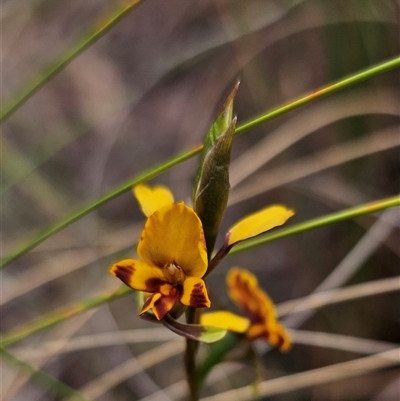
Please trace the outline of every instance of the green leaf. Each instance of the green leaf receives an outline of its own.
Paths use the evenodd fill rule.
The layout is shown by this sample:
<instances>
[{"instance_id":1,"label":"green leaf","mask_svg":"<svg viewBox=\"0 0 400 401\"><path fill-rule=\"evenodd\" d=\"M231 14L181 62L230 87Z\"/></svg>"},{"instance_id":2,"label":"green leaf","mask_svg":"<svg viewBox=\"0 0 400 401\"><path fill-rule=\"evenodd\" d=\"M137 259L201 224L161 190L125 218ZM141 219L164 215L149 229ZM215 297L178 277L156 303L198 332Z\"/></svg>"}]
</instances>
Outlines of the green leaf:
<instances>
[{"instance_id":1,"label":"green leaf","mask_svg":"<svg viewBox=\"0 0 400 401\"><path fill-rule=\"evenodd\" d=\"M208 343L212 343L220 340L226 335L227 331L223 329L212 326L209 326L197 324L187 324L181 323L172 318L168 313L161 321L165 327L166 327L177 334L186 338L200 342Z\"/></svg>"},{"instance_id":2,"label":"green leaf","mask_svg":"<svg viewBox=\"0 0 400 401\"><path fill-rule=\"evenodd\" d=\"M205 157L199 182L194 201L194 209L202 222L204 232L206 241L206 245L209 257L211 256L221 221L227 205L230 187L229 180L229 169L231 149L236 122L236 118L232 120L228 129L217 141Z\"/></svg>"}]
</instances>

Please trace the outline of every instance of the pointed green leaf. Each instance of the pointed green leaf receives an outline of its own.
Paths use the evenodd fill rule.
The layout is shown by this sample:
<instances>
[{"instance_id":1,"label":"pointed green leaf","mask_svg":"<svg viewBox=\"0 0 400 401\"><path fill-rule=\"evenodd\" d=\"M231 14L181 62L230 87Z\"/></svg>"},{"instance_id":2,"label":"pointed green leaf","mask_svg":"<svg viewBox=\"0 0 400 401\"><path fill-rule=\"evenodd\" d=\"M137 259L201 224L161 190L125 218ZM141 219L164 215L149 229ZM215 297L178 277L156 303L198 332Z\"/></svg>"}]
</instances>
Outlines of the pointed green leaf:
<instances>
[{"instance_id":1,"label":"pointed green leaf","mask_svg":"<svg viewBox=\"0 0 400 401\"><path fill-rule=\"evenodd\" d=\"M217 141L205 157L203 164L200 178L194 199L194 209L202 222L209 257L211 256L222 218L227 205L230 187L229 180L229 169L231 150L236 123L236 118L234 118L227 130Z\"/></svg>"},{"instance_id":2,"label":"pointed green leaf","mask_svg":"<svg viewBox=\"0 0 400 401\"><path fill-rule=\"evenodd\" d=\"M202 222L205 235L208 256L210 257L212 252L222 217L227 204L230 185L229 184L229 167L232 142L236 124L236 118L232 120L233 110L233 104L239 85L239 81L227 98L220 112L211 127L206 136L200 158L193 189L193 201L194 209Z\"/></svg>"}]
</instances>

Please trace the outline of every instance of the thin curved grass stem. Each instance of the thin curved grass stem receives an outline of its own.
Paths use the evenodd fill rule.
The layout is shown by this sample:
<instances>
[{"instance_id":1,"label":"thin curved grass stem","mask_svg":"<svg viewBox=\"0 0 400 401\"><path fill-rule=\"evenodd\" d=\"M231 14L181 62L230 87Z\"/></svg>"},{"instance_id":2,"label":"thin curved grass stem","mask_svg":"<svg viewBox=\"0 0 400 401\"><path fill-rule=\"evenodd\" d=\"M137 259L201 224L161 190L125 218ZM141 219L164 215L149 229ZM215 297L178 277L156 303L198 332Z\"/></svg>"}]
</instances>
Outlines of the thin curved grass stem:
<instances>
[{"instance_id":1,"label":"thin curved grass stem","mask_svg":"<svg viewBox=\"0 0 400 401\"><path fill-rule=\"evenodd\" d=\"M258 397L266 397L279 394L283 394L300 389L327 383L331 383L340 380L358 376L393 366L398 366L400 363L399 357L400 347L392 350L370 356L357 359L307 371L264 381L258 384L257 393ZM201 401L223 401L238 400L242 401L254 399L254 390L253 386L246 386L234 390L230 390L219 394L201 399Z\"/></svg>"},{"instance_id":2,"label":"thin curved grass stem","mask_svg":"<svg viewBox=\"0 0 400 401\"><path fill-rule=\"evenodd\" d=\"M392 197L347 209L301 223L283 229L277 230L273 233L260 236L256 238L244 242L234 247L228 255L232 255L245 250L293 235L308 231L308 230L322 227L331 224L346 220L353 219L360 216L371 213L375 213L390 208L400 206L400 194Z\"/></svg>"},{"instance_id":3,"label":"thin curved grass stem","mask_svg":"<svg viewBox=\"0 0 400 401\"><path fill-rule=\"evenodd\" d=\"M111 200L128 191L132 186L146 181L159 175L174 166L189 159L197 154L201 151L202 145L191 150L184 152L173 158L168 160L130 180L108 193L98 200L92 203L70 216L46 230L42 233L15 252L1 261L0 268L3 268L26 253L37 246L48 238ZM298 99L286 105L278 107L255 118L237 127L235 131L236 136L260 124L296 108L311 102L317 99L348 87L400 66L400 57L396 57L343 79L320 89Z\"/></svg>"},{"instance_id":4,"label":"thin curved grass stem","mask_svg":"<svg viewBox=\"0 0 400 401\"><path fill-rule=\"evenodd\" d=\"M236 134L240 134L266 121L281 115L287 112L295 109L303 105L307 104L316 99L335 92L341 90L370 78L378 74L400 67L400 57L396 57L388 61L366 69L360 72L342 79L335 83L323 87L292 102L277 108L270 112L264 113L241 125L236 130Z\"/></svg>"},{"instance_id":5,"label":"thin curved grass stem","mask_svg":"<svg viewBox=\"0 0 400 401\"><path fill-rule=\"evenodd\" d=\"M304 311L314 310L325 306L362 298L391 292L395 292L400 290L400 276L393 277L355 285L343 288L326 291L317 293L298 299L285 302L277 306L277 312L279 317L294 313L300 313Z\"/></svg>"},{"instance_id":6,"label":"thin curved grass stem","mask_svg":"<svg viewBox=\"0 0 400 401\"><path fill-rule=\"evenodd\" d=\"M132 10L144 2L146 0L131 0L121 7L119 7L110 14L103 15L83 37L69 49L65 52L61 58L46 67L43 72L29 82L23 84L23 87L17 93L14 98L5 106L0 118L0 125L8 118L23 104L39 90L43 86L85 50L92 45L103 36Z\"/></svg>"}]
</instances>

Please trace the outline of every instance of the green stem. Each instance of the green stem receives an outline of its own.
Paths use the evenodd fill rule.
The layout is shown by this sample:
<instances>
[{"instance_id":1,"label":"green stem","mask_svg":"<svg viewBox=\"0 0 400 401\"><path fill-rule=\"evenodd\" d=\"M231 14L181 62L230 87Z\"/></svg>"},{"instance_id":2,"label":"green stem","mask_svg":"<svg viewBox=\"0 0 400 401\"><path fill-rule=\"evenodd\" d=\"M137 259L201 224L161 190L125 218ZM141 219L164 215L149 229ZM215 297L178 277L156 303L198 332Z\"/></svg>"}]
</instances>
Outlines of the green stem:
<instances>
[{"instance_id":1,"label":"green stem","mask_svg":"<svg viewBox=\"0 0 400 401\"><path fill-rule=\"evenodd\" d=\"M196 357L198 350L199 346L199 342L191 339L186 339L186 348L184 357L184 361L189 391L188 401L198 401L199 397L199 383L198 379L196 361ZM187 309L186 320L188 324L199 324L201 311L197 308L190 307Z\"/></svg>"},{"instance_id":2,"label":"green stem","mask_svg":"<svg viewBox=\"0 0 400 401\"><path fill-rule=\"evenodd\" d=\"M0 125L8 118L23 104L39 90L44 85L79 55L103 36L115 25L131 11L146 0L130 0L127 6L120 6L110 15L103 15L85 35L75 44L58 60L47 66L41 74L29 82L24 84L21 90L17 92L16 96L5 108L0 117Z\"/></svg>"},{"instance_id":3,"label":"green stem","mask_svg":"<svg viewBox=\"0 0 400 401\"><path fill-rule=\"evenodd\" d=\"M199 366L198 370L197 379L199 384L203 383L207 376L210 372L214 366L223 361L228 352L237 346L239 342L243 340L244 335L231 332L228 332L223 339L217 342L210 345L207 355Z\"/></svg>"},{"instance_id":4,"label":"green stem","mask_svg":"<svg viewBox=\"0 0 400 401\"><path fill-rule=\"evenodd\" d=\"M51 227L41 234L36 237L35 239L10 256L1 260L0 268L3 268L41 243L51 236L93 211L97 209L111 200L130 190L133 186L151 179L159 175L178 163L180 163L190 158L199 151L199 148L195 148L176 157L144 172L133 179L129 180L95 202L90 204L66 219Z\"/></svg>"},{"instance_id":5,"label":"green stem","mask_svg":"<svg viewBox=\"0 0 400 401\"><path fill-rule=\"evenodd\" d=\"M196 148L178 155L128 181L96 201L89 205L50 228L16 252L10 256L1 261L0 268L3 268L21 256L25 254L48 238L82 217L95 210L104 204L127 191L134 185L146 181L159 175L174 166L193 157L201 151L202 145ZM298 107L306 104L321 97L331 94L379 74L386 72L394 68L400 67L400 56L391 60L387 61L329 85L300 98L292 102L287 105L281 106L237 127L235 133L238 135L260 124Z\"/></svg>"},{"instance_id":6,"label":"green stem","mask_svg":"<svg viewBox=\"0 0 400 401\"><path fill-rule=\"evenodd\" d=\"M94 297L80 302L71 304L65 307L54 310L56 311L51 312L20 326L18 326L9 333L3 336L2 341L2 346L5 347L9 346L33 334L42 330L53 326L71 317L104 304L110 301L132 293L131 288L124 286L112 294Z\"/></svg>"},{"instance_id":7,"label":"green stem","mask_svg":"<svg viewBox=\"0 0 400 401\"><path fill-rule=\"evenodd\" d=\"M345 220L353 219L360 216L381 211L393 207L400 206L400 194L392 197L347 209L321 217L297 224L290 227L278 230L272 233L263 235L253 239L248 240L236 246L230 251L229 256L252 248L261 245L313 229L318 228Z\"/></svg>"}]
</instances>

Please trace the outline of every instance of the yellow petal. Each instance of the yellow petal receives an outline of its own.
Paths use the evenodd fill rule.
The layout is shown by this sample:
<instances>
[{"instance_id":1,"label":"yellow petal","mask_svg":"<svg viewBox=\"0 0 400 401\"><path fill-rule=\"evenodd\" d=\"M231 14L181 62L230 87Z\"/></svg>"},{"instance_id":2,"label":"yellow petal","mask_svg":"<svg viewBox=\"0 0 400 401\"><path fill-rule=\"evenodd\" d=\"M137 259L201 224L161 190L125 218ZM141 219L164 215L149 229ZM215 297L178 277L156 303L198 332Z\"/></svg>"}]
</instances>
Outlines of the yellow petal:
<instances>
[{"instance_id":1,"label":"yellow petal","mask_svg":"<svg viewBox=\"0 0 400 401\"><path fill-rule=\"evenodd\" d=\"M165 206L152 214L147 220L138 245L137 252L140 257L145 263L162 268L172 263L182 269L185 275L191 277L201 277L205 274L207 267L207 254L202 226L199 218L193 210L182 202Z\"/></svg>"},{"instance_id":2,"label":"yellow petal","mask_svg":"<svg viewBox=\"0 0 400 401\"><path fill-rule=\"evenodd\" d=\"M151 187L143 184L139 184L133 188L133 193L139 203L141 209L144 214L148 217L157 210L161 208L174 202L173 194L169 190L166 186L159 185Z\"/></svg>"},{"instance_id":3,"label":"yellow petal","mask_svg":"<svg viewBox=\"0 0 400 401\"><path fill-rule=\"evenodd\" d=\"M259 339L263 339L268 342L272 345L278 347L281 352L285 352L289 350L291 346L291 340L289 335L286 331L284 327L276 321L269 321L271 322L266 322L252 325L247 332L247 337L251 340Z\"/></svg>"},{"instance_id":4,"label":"yellow petal","mask_svg":"<svg viewBox=\"0 0 400 401\"><path fill-rule=\"evenodd\" d=\"M245 312L251 323L246 334L249 339L253 340L261 338L278 347L283 352L287 351L291 345L290 337L283 326L279 323L276 317L276 312L274 304L270 297L258 286L257 278L247 270L238 268L232 268L227 274L228 293L232 300L238 304Z\"/></svg>"},{"instance_id":5,"label":"yellow petal","mask_svg":"<svg viewBox=\"0 0 400 401\"><path fill-rule=\"evenodd\" d=\"M273 228L284 224L290 217L294 215L294 211L283 206L279 205L273 205L246 217L234 225L229 231L227 235L227 245L231 245L244 240L258 235Z\"/></svg>"},{"instance_id":6,"label":"yellow petal","mask_svg":"<svg viewBox=\"0 0 400 401\"><path fill-rule=\"evenodd\" d=\"M205 313L201 315L201 324L213 326L240 333L244 333L249 328L250 322L249 320L245 318L235 314L228 311L217 311L215 312Z\"/></svg>"},{"instance_id":7,"label":"yellow petal","mask_svg":"<svg viewBox=\"0 0 400 401\"><path fill-rule=\"evenodd\" d=\"M172 288L168 281L164 275L163 270L157 267L148 266L147 264L131 259L127 259L114 263L110 269L110 273L116 277L117 277L127 285L132 288L139 291L145 291L151 293L160 292L162 287L164 293L166 291L165 286Z\"/></svg>"},{"instance_id":8,"label":"yellow petal","mask_svg":"<svg viewBox=\"0 0 400 401\"><path fill-rule=\"evenodd\" d=\"M247 270L246 269L232 268L227 275L228 293L230 297L240 308L244 310L252 322L261 322L276 318L276 313L274 304L270 297L258 286L257 277Z\"/></svg>"},{"instance_id":9,"label":"yellow petal","mask_svg":"<svg viewBox=\"0 0 400 401\"><path fill-rule=\"evenodd\" d=\"M183 293L180 300L181 303L187 306L191 306L197 308L201 308L210 307L211 303L209 299L205 283L202 279L197 278L193 277L189 277L184 281L183 286Z\"/></svg>"},{"instance_id":10,"label":"yellow petal","mask_svg":"<svg viewBox=\"0 0 400 401\"><path fill-rule=\"evenodd\" d=\"M146 300L140 313L141 315L151 309L158 320L161 320L174 306L178 300L179 296L179 292L173 287L169 295L163 295L159 293L154 294Z\"/></svg>"}]
</instances>

